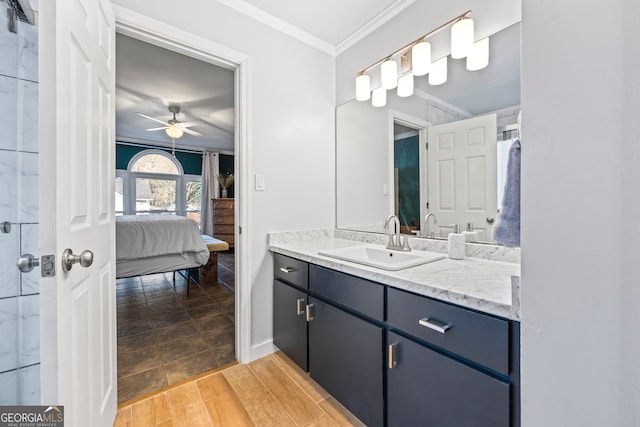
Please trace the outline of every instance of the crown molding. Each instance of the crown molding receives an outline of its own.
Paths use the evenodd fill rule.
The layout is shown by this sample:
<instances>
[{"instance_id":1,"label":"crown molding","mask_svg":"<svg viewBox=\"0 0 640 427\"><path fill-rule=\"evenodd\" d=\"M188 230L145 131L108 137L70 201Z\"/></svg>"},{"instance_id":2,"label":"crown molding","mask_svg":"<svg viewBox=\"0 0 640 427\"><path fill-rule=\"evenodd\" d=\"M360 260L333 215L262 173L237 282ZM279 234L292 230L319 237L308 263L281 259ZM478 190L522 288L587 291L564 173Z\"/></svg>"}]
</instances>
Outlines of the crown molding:
<instances>
[{"instance_id":1,"label":"crown molding","mask_svg":"<svg viewBox=\"0 0 640 427\"><path fill-rule=\"evenodd\" d=\"M342 41L336 46L335 51L336 56L341 54L376 30L396 16L408 7L412 5L417 0L397 0L363 25Z\"/></svg>"},{"instance_id":2,"label":"crown molding","mask_svg":"<svg viewBox=\"0 0 640 427\"><path fill-rule=\"evenodd\" d=\"M294 38L306 44L332 56L336 56L336 50L333 45L317 37L316 37L296 26L264 11L243 0L218 0L218 2L240 13Z\"/></svg>"}]
</instances>

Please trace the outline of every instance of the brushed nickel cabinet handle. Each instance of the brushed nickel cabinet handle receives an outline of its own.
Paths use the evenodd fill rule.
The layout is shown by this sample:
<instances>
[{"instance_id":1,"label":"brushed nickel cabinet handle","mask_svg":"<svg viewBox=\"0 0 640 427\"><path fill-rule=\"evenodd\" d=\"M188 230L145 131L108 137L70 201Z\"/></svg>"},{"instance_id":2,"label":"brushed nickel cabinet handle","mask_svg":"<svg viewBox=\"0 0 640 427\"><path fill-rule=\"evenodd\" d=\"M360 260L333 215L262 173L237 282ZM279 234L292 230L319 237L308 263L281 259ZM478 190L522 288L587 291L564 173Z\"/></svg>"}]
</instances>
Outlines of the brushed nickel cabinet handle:
<instances>
[{"instance_id":1,"label":"brushed nickel cabinet handle","mask_svg":"<svg viewBox=\"0 0 640 427\"><path fill-rule=\"evenodd\" d=\"M281 271L285 273L290 273L296 270L290 267L281 267L280 270Z\"/></svg>"},{"instance_id":2,"label":"brushed nickel cabinet handle","mask_svg":"<svg viewBox=\"0 0 640 427\"><path fill-rule=\"evenodd\" d=\"M397 367L398 363L397 359L397 355L398 343L396 342L388 345L388 365L389 369L393 369Z\"/></svg>"},{"instance_id":3,"label":"brushed nickel cabinet handle","mask_svg":"<svg viewBox=\"0 0 640 427\"><path fill-rule=\"evenodd\" d=\"M313 312L312 314L314 304L308 304L306 307L306 318L307 322L311 322L309 321L314 320L314 317Z\"/></svg>"},{"instance_id":4,"label":"brushed nickel cabinet handle","mask_svg":"<svg viewBox=\"0 0 640 427\"><path fill-rule=\"evenodd\" d=\"M302 299L297 299L296 312L297 316L301 316L301 315L305 314L305 309L304 305L305 301L305 298L300 298Z\"/></svg>"},{"instance_id":5,"label":"brushed nickel cabinet handle","mask_svg":"<svg viewBox=\"0 0 640 427\"><path fill-rule=\"evenodd\" d=\"M420 325L431 329L443 334L445 334L447 330L451 328L452 325L450 324L438 321L432 318L424 318L417 321Z\"/></svg>"}]
</instances>

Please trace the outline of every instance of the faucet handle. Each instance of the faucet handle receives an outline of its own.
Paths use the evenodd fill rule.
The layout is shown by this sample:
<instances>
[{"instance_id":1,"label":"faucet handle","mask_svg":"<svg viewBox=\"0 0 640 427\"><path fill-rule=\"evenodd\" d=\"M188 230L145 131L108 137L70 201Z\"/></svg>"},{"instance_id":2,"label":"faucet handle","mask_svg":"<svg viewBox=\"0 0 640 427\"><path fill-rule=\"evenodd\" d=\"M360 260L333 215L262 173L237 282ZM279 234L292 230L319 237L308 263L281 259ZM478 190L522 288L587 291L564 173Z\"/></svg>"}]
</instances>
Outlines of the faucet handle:
<instances>
[{"instance_id":1,"label":"faucet handle","mask_svg":"<svg viewBox=\"0 0 640 427\"><path fill-rule=\"evenodd\" d=\"M402 250L406 252L407 252L411 251L411 247L409 245L408 236L405 236L402 245Z\"/></svg>"}]
</instances>

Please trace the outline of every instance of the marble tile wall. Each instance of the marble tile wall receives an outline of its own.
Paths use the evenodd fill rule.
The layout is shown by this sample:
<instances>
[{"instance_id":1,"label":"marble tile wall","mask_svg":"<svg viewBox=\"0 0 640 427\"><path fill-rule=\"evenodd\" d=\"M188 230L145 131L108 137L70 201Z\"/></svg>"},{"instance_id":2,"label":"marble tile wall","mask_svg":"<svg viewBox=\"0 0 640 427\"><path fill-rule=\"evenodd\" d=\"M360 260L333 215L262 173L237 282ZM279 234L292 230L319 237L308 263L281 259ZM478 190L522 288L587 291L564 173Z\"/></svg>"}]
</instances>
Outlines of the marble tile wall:
<instances>
[{"instance_id":1,"label":"marble tile wall","mask_svg":"<svg viewBox=\"0 0 640 427\"><path fill-rule=\"evenodd\" d=\"M18 31L16 35L7 30L6 1L0 0L0 106L0 129L4 129L0 136L0 181L3 186L0 196L0 223L7 221L11 223L11 233L0 233L0 337L0 405L40 404L40 396L39 269L35 269L30 273L20 273L15 266L20 254L29 253L39 256L38 243L38 164L39 160L38 127L38 27L18 21Z\"/></svg>"}]
</instances>

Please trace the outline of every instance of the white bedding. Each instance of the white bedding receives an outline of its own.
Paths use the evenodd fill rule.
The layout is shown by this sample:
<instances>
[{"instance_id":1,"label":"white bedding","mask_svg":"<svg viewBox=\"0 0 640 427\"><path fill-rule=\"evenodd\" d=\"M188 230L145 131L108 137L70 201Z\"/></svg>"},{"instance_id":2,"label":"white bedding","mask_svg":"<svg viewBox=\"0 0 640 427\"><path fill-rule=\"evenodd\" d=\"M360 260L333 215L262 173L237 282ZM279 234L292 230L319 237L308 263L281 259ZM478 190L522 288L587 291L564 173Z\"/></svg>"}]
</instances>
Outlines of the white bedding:
<instances>
[{"instance_id":1,"label":"white bedding","mask_svg":"<svg viewBox=\"0 0 640 427\"><path fill-rule=\"evenodd\" d=\"M116 217L116 276L121 277L171 271L184 268L191 268L206 264L209 258L209 251L201 236L197 225L193 220L180 216L155 214L153 215L129 215Z\"/></svg>"}]
</instances>

